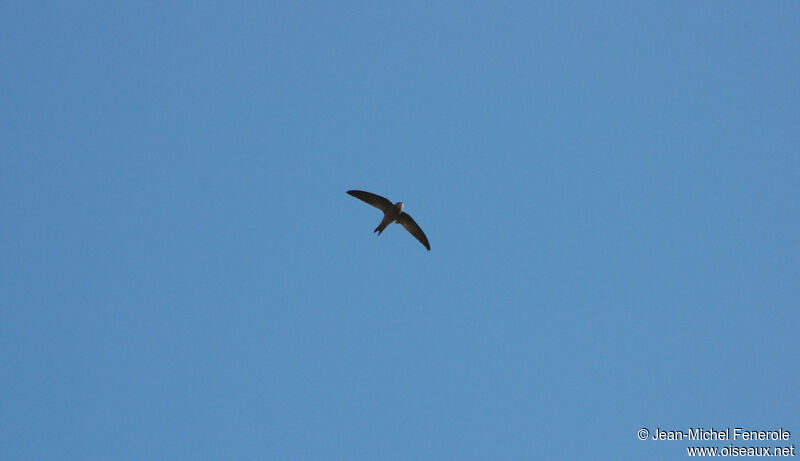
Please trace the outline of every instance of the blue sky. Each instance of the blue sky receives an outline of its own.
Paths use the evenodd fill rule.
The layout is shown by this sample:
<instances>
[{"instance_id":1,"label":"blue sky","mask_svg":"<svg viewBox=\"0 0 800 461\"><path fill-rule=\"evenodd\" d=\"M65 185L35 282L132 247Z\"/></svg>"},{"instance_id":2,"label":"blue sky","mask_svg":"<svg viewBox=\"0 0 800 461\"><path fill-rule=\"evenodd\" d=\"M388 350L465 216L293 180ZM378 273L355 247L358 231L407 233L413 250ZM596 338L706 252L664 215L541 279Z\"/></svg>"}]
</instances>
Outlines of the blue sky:
<instances>
[{"instance_id":1,"label":"blue sky","mask_svg":"<svg viewBox=\"0 0 800 461\"><path fill-rule=\"evenodd\" d=\"M638 428L738 427L793 430L791 445L800 434L798 307L800 303L800 60L800 8L795 2L413 2L4 2L0 10L0 459L674 459L686 457L686 442L638 441ZM359 188L402 202L431 239L430 253L396 224L375 238L380 212L344 193Z\"/></svg>"}]
</instances>

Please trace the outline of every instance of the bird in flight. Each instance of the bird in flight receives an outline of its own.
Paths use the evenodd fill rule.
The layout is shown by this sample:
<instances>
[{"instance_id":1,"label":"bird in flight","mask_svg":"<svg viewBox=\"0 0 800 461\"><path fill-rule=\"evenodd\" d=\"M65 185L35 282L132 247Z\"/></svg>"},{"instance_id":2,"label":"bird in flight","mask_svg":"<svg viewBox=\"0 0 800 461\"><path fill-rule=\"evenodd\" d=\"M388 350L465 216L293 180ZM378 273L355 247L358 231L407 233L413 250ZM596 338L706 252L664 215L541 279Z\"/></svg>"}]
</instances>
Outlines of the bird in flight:
<instances>
[{"instance_id":1,"label":"bird in flight","mask_svg":"<svg viewBox=\"0 0 800 461\"><path fill-rule=\"evenodd\" d=\"M349 190L347 193L383 211L385 217L374 231L380 235L389 224L396 222L400 224L430 251L430 244L425 234L419 226L410 215L402 211L404 204L403 202L398 202L394 204L389 200L381 196L369 192L358 190Z\"/></svg>"}]
</instances>

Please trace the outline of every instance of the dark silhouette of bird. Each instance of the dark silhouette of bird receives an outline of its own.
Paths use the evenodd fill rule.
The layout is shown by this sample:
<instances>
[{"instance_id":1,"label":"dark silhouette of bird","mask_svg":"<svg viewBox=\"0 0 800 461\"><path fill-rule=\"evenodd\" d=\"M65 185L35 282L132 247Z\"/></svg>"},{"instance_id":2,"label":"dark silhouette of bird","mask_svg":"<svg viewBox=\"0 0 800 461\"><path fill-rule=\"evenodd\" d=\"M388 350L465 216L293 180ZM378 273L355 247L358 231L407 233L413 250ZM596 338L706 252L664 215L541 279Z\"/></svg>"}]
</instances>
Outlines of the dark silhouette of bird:
<instances>
[{"instance_id":1,"label":"dark silhouette of bird","mask_svg":"<svg viewBox=\"0 0 800 461\"><path fill-rule=\"evenodd\" d=\"M400 224L430 251L430 245L426 236L422 230L412 217L403 211L404 203L398 202L394 204L389 200L383 197L369 192L358 190L349 190L347 193L379 209L384 212L384 217L379 225L374 231L380 235L389 224L396 222Z\"/></svg>"}]
</instances>

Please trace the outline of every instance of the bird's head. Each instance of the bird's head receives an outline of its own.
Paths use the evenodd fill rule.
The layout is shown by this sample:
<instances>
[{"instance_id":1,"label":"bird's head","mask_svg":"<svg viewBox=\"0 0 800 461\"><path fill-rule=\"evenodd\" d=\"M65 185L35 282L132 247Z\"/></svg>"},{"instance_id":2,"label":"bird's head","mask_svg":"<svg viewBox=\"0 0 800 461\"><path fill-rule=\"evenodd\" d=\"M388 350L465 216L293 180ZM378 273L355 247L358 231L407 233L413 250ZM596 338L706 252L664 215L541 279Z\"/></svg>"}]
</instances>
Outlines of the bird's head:
<instances>
[{"instance_id":1,"label":"bird's head","mask_svg":"<svg viewBox=\"0 0 800 461\"><path fill-rule=\"evenodd\" d=\"M400 202L398 202L394 205L400 210L398 211L402 211L404 206L404 204L401 200Z\"/></svg>"}]
</instances>

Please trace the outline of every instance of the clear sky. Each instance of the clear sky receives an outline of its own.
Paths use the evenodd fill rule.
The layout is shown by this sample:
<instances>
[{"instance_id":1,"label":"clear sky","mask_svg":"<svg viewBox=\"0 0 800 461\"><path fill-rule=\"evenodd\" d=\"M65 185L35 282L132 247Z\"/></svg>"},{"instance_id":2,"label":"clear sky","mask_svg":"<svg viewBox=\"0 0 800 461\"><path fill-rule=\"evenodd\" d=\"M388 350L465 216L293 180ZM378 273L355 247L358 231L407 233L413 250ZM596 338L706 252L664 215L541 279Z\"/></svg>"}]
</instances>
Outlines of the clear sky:
<instances>
[{"instance_id":1,"label":"clear sky","mask_svg":"<svg viewBox=\"0 0 800 461\"><path fill-rule=\"evenodd\" d=\"M263 459L290 460L685 459L687 442L638 441L638 429L734 428L787 429L800 441L800 339L800 7L797 2L83 2L6 1L0 12L0 459L28 459ZM374 236L381 212L344 193L359 188L402 202L432 242L429 253L398 224Z\"/></svg>"}]
</instances>

